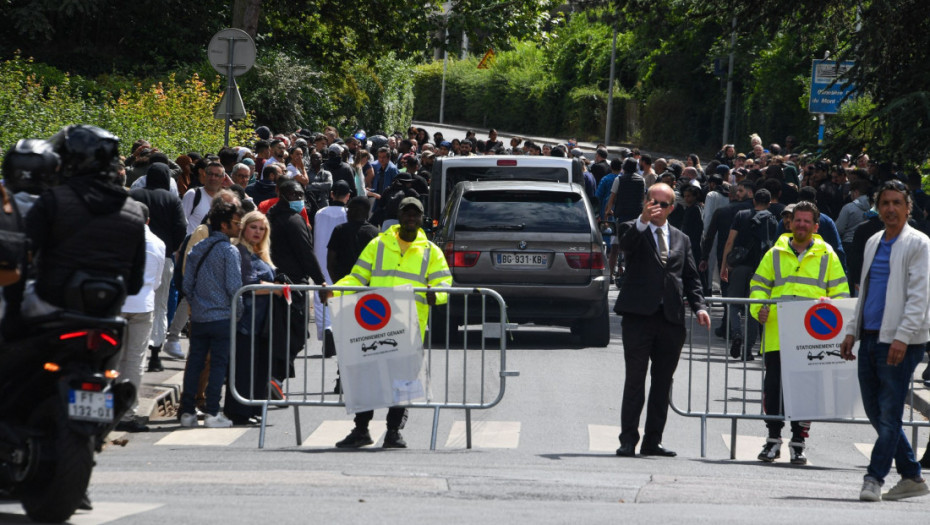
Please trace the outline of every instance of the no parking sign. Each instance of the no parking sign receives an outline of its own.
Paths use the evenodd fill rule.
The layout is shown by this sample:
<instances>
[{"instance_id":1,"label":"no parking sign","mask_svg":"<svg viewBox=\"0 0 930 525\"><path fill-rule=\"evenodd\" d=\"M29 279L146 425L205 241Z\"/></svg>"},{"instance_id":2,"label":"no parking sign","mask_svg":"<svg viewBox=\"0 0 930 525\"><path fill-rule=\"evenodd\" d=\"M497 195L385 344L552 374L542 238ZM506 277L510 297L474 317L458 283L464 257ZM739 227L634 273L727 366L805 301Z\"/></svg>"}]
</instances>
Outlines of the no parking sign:
<instances>
[{"instance_id":1,"label":"no parking sign","mask_svg":"<svg viewBox=\"0 0 930 525\"><path fill-rule=\"evenodd\" d=\"M777 313L779 334L784 407L786 419L804 421L865 416L861 402L856 361L844 361L840 355L840 345L845 336L844 323L852 314L856 305L857 299L841 299L823 303L815 300L783 302L779 304Z\"/></svg>"},{"instance_id":2,"label":"no parking sign","mask_svg":"<svg viewBox=\"0 0 930 525\"><path fill-rule=\"evenodd\" d=\"M396 288L374 288L369 292L341 295L330 300L329 305L332 311L333 329L342 386L347 413L351 413L405 404L426 397L424 378L421 373L423 353L413 290L410 285Z\"/></svg>"}]
</instances>

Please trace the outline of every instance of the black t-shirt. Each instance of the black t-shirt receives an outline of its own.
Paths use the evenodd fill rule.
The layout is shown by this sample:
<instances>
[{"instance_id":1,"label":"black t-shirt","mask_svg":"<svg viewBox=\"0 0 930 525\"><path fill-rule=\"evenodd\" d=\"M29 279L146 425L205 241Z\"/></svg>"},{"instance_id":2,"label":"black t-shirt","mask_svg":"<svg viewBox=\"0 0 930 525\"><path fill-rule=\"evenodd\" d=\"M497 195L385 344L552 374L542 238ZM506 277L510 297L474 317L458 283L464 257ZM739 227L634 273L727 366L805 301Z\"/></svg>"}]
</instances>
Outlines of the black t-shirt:
<instances>
[{"instance_id":1,"label":"black t-shirt","mask_svg":"<svg viewBox=\"0 0 930 525\"><path fill-rule=\"evenodd\" d=\"M334 267L329 269L331 279L335 282L350 273L353 266L364 249L371 240L378 236L379 232L378 228L367 222L349 222L339 225L334 229L327 247L331 251L335 252L336 258Z\"/></svg>"}]
</instances>

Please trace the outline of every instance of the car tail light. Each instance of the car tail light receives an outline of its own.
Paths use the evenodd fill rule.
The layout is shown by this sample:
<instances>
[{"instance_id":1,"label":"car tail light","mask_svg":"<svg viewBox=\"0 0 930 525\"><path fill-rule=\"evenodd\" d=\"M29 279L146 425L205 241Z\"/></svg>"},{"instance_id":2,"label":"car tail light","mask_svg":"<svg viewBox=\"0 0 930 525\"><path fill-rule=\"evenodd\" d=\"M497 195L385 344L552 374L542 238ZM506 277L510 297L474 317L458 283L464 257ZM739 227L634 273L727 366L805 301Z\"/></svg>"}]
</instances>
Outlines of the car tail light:
<instances>
[{"instance_id":1,"label":"car tail light","mask_svg":"<svg viewBox=\"0 0 930 525\"><path fill-rule=\"evenodd\" d=\"M564 255L569 266L574 269L583 269L602 270L606 267L602 250L592 248L592 251L584 253L565 253Z\"/></svg>"},{"instance_id":2,"label":"car tail light","mask_svg":"<svg viewBox=\"0 0 930 525\"><path fill-rule=\"evenodd\" d=\"M479 251L455 251L453 242L447 242L445 245L444 252L447 263L450 267L471 267L476 264L481 252Z\"/></svg>"},{"instance_id":3,"label":"car tail light","mask_svg":"<svg viewBox=\"0 0 930 525\"><path fill-rule=\"evenodd\" d=\"M497 160L497 166L517 166L518 164L517 160L515 159L501 159Z\"/></svg>"}]
</instances>

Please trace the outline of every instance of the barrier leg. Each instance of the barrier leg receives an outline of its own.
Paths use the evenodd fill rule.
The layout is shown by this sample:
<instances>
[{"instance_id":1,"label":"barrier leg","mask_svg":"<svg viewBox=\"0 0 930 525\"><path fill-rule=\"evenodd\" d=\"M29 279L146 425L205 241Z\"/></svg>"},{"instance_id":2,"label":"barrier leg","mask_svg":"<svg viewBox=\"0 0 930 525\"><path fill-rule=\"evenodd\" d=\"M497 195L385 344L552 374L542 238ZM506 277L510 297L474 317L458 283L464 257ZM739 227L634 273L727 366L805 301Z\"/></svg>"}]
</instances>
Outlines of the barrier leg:
<instances>
[{"instance_id":1,"label":"barrier leg","mask_svg":"<svg viewBox=\"0 0 930 525\"><path fill-rule=\"evenodd\" d=\"M735 460L736 458L735 451L737 443L737 418L732 418L731 421L730 451L730 459Z\"/></svg>"},{"instance_id":2,"label":"barrier leg","mask_svg":"<svg viewBox=\"0 0 930 525\"><path fill-rule=\"evenodd\" d=\"M436 450L436 443L438 432L438 427L440 407L436 406L434 409L434 413L433 420L431 437L430 446L430 450Z\"/></svg>"},{"instance_id":3,"label":"barrier leg","mask_svg":"<svg viewBox=\"0 0 930 525\"><path fill-rule=\"evenodd\" d=\"M471 450L472 446L472 437L471 416L470 409L466 407L465 411L466 423L466 448Z\"/></svg>"},{"instance_id":4,"label":"barrier leg","mask_svg":"<svg viewBox=\"0 0 930 525\"><path fill-rule=\"evenodd\" d=\"M701 451L700 453L702 458L706 458L707 429L707 416L701 416Z\"/></svg>"},{"instance_id":5,"label":"barrier leg","mask_svg":"<svg viewBox=\"0 0 930 525\"><path fill-rule=\"evenodd\" d=\"M264 446L264 442L267 424L267 419L268 403L266 402L262 404L262 413L260 426L259 447L261 450Z\"/></svg>"},{"instance_id":6,"label":"barrier leg","mask_svg":"<svg viewBox=\"0 0 930 525\"><path fill-rule=\"evenodd\" d=\"M302 444L302 440L300 420L299 413L299 407L295 405L294 407L295 432L296 440L296 445L299 446Z\"/></svg>"}]
</instances>

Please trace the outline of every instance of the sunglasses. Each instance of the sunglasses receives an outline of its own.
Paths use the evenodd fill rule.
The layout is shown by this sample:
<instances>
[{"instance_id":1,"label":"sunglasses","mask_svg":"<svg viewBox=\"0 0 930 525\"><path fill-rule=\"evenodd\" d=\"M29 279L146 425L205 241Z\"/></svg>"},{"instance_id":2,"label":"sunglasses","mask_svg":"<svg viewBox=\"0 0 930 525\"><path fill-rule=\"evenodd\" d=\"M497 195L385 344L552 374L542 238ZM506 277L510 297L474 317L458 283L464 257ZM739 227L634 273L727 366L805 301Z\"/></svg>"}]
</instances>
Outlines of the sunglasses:
<instances>
[{"instance_id":1,"label":"sunglasses","mask_svg":"<svg viewBox=\"0 0 930 525\"><path fill-rule=\"evenodd\" d=\"M651 201L653 205L657 205L664 209L668 208L671 204L667 202L656 201L655 199Z\"/></svg>"}]
</instances>

